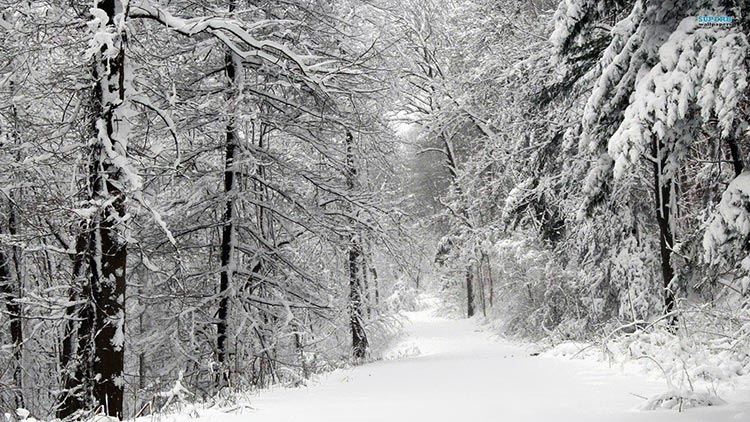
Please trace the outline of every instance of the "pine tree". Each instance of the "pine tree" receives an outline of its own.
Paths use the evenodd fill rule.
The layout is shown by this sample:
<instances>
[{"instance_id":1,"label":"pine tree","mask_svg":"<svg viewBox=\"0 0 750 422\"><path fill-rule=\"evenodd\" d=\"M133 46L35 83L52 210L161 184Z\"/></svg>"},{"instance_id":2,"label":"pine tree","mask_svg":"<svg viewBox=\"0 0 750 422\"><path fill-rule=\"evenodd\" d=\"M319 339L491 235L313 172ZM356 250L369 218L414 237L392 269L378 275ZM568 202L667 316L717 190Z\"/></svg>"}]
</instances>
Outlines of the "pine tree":
<instances>
[{"instance_id":1,"label":"pine tree","mask_svg":"<svg viewBox=\"0 0 750 422\"><path fill-rule=\"evenodd\" d=\"M627 17L620 19L612 29L613 38L599 59L597 76L583 113L581 143L593 153L601 155L600 164L591 170L585 188L590 199L602 194L610 176L614 176L614 182L630 189L647 179L653 196L651 208L656 224L660 255L661 278L664 294L663 311L669 315L674 309L678 283L671 254L680 241L680 228L677 223L680 183L696 139L705 133L718 144L737 137L746 123L740 112L740 100L746 85L747 37L738 26L702 26L697 17L711 10L715 13L730 12L714 2L685 2L667 3L651 1L637 1L632 6ZM565 22L575 19L583 10L590 11L595 6L586 2L568 3Z\"/></svg>"}]
</instances>

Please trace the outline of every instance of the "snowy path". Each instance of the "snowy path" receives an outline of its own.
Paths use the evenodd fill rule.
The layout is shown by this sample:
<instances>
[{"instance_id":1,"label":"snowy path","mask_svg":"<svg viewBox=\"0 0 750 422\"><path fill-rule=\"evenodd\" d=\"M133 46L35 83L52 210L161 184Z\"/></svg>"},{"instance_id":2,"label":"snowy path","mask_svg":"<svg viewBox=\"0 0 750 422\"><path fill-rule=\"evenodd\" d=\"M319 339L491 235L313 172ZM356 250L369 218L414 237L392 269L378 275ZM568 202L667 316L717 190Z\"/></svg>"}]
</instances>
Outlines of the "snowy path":
<instances>
[{"instance_id":1,"label":"snowy path","mask_svg":"<svg viewBox=\"0 0 750 422\"><path fill-rule=\"evenodd\" d=\"M238 415L205 413L200 421L305 422L327 422L474 421L541 422L556 421L571 422L670 421L691 422L750 421L750 408L747 404L688 410L682 413L667 410L641 411L634 409L644 401L634 395L648 396L663 392L665 384L638 376L626 376L599 363L530 356L519 347L503 341L499 341L476 329L472 321L464 320L450 320L433 317L430 311L407 313L410 320L409 335L402 347L417 347L422 352L416 356L377 362L325 375L309 387L296 389L277 389L263 392L250 400L253 408Z\"/></svg>"}]
</instances>

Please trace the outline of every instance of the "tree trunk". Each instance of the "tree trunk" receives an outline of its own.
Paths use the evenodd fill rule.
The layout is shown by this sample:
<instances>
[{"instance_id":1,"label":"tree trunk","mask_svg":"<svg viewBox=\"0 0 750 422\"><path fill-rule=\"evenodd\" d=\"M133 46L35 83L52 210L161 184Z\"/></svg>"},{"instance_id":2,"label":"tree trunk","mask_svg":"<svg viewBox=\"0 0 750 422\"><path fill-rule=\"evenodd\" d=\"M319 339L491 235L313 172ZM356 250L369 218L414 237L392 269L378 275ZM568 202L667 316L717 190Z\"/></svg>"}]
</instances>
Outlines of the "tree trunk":
<instances>
[{"instance_id":1,"label":"tree trunk","mask_svg":"<svg viewBox=\"0 0 750 422\"><path fill-rule=\"evenodd\" d=\"M370 267L370 271L371 279L373 280L374 296L374 302L376 306L378 306L380 301L380 292L378 274L374 265L373 263Z\"/></svg>"},{"instance_id":2,"label":"tree trunk","mask_svg":"<svg viewBox=\"0 0 750 422\"><path fill-rule=\"evenodd\" d=\"M363 270L364 288L366 292L367 312L368 317L371 317L373 312L373 307L377 307L379 303L379 284L378 275L373 258L372 245L371 241L368 239L365 244L363 260Z\"/></svg>"},{"instance_id":3,"label":"tree trunk","mask_svg":"<svg viewBox=\"0 0 750 422\"><path fill-rule=\"evenodd\" d=\"M362 256L358 240L356 235L352 235L349 246L349 254L348 259L349 265L350 287L350 311L353 357L360 360L366 356L368 346L368 342L364 326L361 275L361 260Z\"/></svg>"},{"instance_id":4,"label":"tree trunk","mask_svg":"<svg viewBox=\"0 0 750 422\"><path fill-rule=\"evenodd\" d=\"M220 367L221 375L218 381L219 387L226 385L227 379L225 371L227 348L227 336L230 286L233 270L232 266L233 256L233 241L234 229L233 214L234 202L231 196L234 189L234 170L232 169L235 158L236 149L235 149L233 132L228 130L226 140L226 167L224 181L224 189L227 196L223 220L221 251L221 267L219 293L220 298L218 311L216 360Z\"/></svg>"},{"instance_id":5,"label":"tree trunk","mask_svg":"<svg viewBox=\"0 0 750 422\"><path fill-rule=\"evenodd\" d=\"M9 328L12 347L12 361L15 404L17 408L24 408L23 383L23 340L22 305L16 300L21 299L22 288L21 267L21 252L18 246L10 246L10 255L0 248L0 301L5 302L6 309L9 315ZM18 223L18 209L17 198L21 195L16 191L21 188L17 186L9 192L8 209L8 233L12 236L17 235ZM14 161L22 163L21 144L18 135L19 131L16 106L11 104L11 113L12 125L9 138L13 140L14 147L19 148ZM11 93L15 91L13 80L9 84ZM15 176L16 182L22 182Z\"/></svg>"},{"instance_id":6,"label":"tree trunk","mask_svg":"<svg viewBox=\"0 0 750 422\"><path fill-rule=\"evenodd\" d=\"M127 156L129 105L126 93L130 75L126 67L126 32L120 32L115 23L115 15L127 16L121 0L99 0L96 4L109 18L107 25L116 36L114 46L104 44L95 56L93 74L96 85L94 99L94 127L97 142L90 148L89 173L89 193L92 203L104 204L94 217L90 233L89 254L91 307L84 311L86 318L91 324L89 333L87 321L81 324L83 337L93 335L93 353L91 365L93 373L92 392L97 405L102 407L107 415L122 419L123 413L124 374L124 338L127 242L127 236L124 232L125 204L125 189L136 183L133 175L124 160L117 160ZM78 351L85 354L85 350Z\"/></svg>"},{"instance_id":7,"label":"tree trunk","mask_svg":"<svg viewBox=\"0 0 750 422\"><path fill-rule=\"evenodd\" d=\"M17 287L14 282L13 272L11 269L11 258L0 248L0 298L5 304L6 309L8 313L12 350L12 359L14 386L15 405L18 407L24 407L23 401L22 366L22 351L23 335L21 315L21 307L17 300L19 297Z\"/></svg>"},{"instance_id":8,"label":"tree trunk","mask_svg":"<svg viewBox=\"0 0 750 422\"><path fill-rule=\"evenodd\" d=\"M124 301L125 295L127 251L120 229L115 221L124 217L123 197L114 201L113 207L103 213L93 234L93 244L98 251L91 254L91 279L93 300L95 304L94 333L94 349L93 369L94 377L93 394L97 403L104 408L107 415L122 419L124 383L123 375L124 363L124 324L125 312ZM117 189L113 184L107 182L110 194Z\"/></svg>"},{"instance_id":9,"label":"tree trunk","mask_svg":"<svg viewBox=\"0 0 750 422\"><path fill-rule=\"evenodd\" d=\"M361 274L363 297L364 303L368 320L370 320L372 316L372 305L373 301L372 298L370 278L371 274L370 267L370 258L369 245L367 241L363 241L363 246L361 264L362 262Z\"/></svg>"},{"instance_id":10,"label":"tree trunk","mask_svg":"<svg viewBox=\"0 0 750 422\"><path fill-rule=\"evenodd\" d=\"M458 179L458 169L457 158L451 141L446 135L441 133L441 136L445 150L446 162L452 182L456 190L459 201L461 207L460 214L464 219L463 224L471 229L473 228L469 213L465 205L464 194ZM465 271L467 302L467 315L470 319L475 314L474 301L474 291L473 268L471 264L467 264Z\"/></svg>"},{"instance_id":11,"label":"tree trunk","mask_svg":"<svg viewBox=\"0 0 750 422\"><path fill-rule=\"evenodd\" d=\"M62 371L62 378L63 390L58 400L57 418L64 419L78 411L86 408L86 400L90 394L85 388L90 377L88 353L92 343L88 342L88 333L79 338L79 331L90 333L90 329L81 327L83 323L77 325L77 320L90 322L91 318L90 313L84 310L88 308L88 302L84 305L71 305L66 308L65 324L60 359L60 367ZM76 236L75 253L72 257L72 277L68 298L71 303L75 303L84 298L89 299L91 294L83 294L84 291L90 292L86 278L86 265L89 261L88 254L88 225L84 223L80 225L81 232ZM86 357L81 356L80 353L86 353Z\"/></svg>"},{"instance_id":12,"label":"tree trunk","mask_svg":"<svg viewBox=\"0 0 750 422\"><path fill-rule=\"evenodd\" d=\"M744 163L742 159L739 145L736 139L732 135L727 141L730 151L735 176L739 176L742 172L744 168Z\"/></svg>"},{"instance_id":13,"label":"tree trunk","mask_svg":"<svg viewBox=\"0 0 750 422\"><path fill-rule=\"evenodd\" d=\"M489 305L491 309L494 305L494 292L492 272L492 268L490 260L488 255L483 252L483 256L485 260L487 268L487 274L489 286Z\"/></svg>"},{"instance_id":14,"label":"tree trunk","mask_svg":"<svg viewBox=\"0 0 750 422\"><path fill-rule=\"evenodd\" d=\"M349 241L348 264L350 283L350 294L349 301L353 356L356 359L363 359L366 355L368 346L368 342L364 325L362 285L363 282L362 265L363 254L359 239L354 226L355 222L352 222L353 226ZM353 145L354 140L351 132L347 132L346 137L347 159L347 188L350 193L354 192L356 184L356 176L357 172L355 163Z\"/></svg>"},{"instance_id":15,"label":"tree trunk","mask_svg":"<svg viewBox=\"0 0 750 422\"><path fill-rule=\"evenodd\" d=\"M473 282L473 272L470 264L466 270L466 282L467 304L467 316L470 318L474 316L475 312L474 305Z\"/></svg>"},{"instance_id":16,"label":"tree trunk","mask_svg":"<svg viewBox=\"0 0 750 422\"><path fill-rule=\"evenodd\" d=\"M301 366L303 379L308 380L310 377L310 372L305 354L305 346L303 336L303 325L295 323L294 328L295 332L294 333L295 345L298 354L299 364Z\"/></svg>"},{"instance_id":17,"label":"tree trunk","mask_svg":"<svg viewBox=\"0 0 750 422\"><path fill-rule=\"evenodd\" d=\"M664 179L663 174L663 169L665 162L660 151L664 147L657 141L652 142L652 151L653 155L657 160L654 164L654 185L656 218L659 229L659 240L662 278L664 293L664 314L669 314L675 309L675 293L673 284L674 280L674 270L671 263L671 251L674 244L674 236L672 230L672 211L671 207L672 197L672 186L674 182L672 179ZM667 321L671 327L676 327L677 320L677 316L670 316Z\"/></svg>"},{"instance_id":18,"label":"tree trunk","mask_svg":"<svg viewBox=\"0 0 750 422\"><path fill-rule=\"evenodd\" d=\"M219 293L220 298L218 312L216 361L219 365L221 374L217 380L217 387L227 386L230 380L227 371L227 337L229 308L230 304L229 297L234 269L234 238L235 234L234 205L236 182L236 170L235 166L238 161L238 152L234 113L231 109L229 121L225 129L225 163L224 180L225 208L223 218L221 249L221 267ZM234 55L228 50L225 54L226 73L229 83L227 98L227 104L232 108L237 105L233 102L236 97L237 79L242 69L236 69ZM234 1L230 1L229 8L230 13L234 12L235 5Z\"/></svg>"},{"instance_id":19,"label":"tree trunk","mask_svg":"<svg viewBox=\"0 0 750 422\"><path fill-rule=\"evenodd\" d=\"M480 293L480 297L482 309L482 314L485 318L487 314L486 311L486 297L485 280L483 269L482 261L481 260L477 263L476 268L477 278L479 283Z\"/></svg>"}]
</instances>

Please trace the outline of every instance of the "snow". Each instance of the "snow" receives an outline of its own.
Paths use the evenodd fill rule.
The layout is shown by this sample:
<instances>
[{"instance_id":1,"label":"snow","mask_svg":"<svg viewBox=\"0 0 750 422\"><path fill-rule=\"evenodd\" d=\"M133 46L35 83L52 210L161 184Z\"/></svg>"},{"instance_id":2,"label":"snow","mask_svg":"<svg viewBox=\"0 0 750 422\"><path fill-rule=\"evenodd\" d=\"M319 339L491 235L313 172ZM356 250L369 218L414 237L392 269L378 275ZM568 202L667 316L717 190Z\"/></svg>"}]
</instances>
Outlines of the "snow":
<instances>
[{"instance_id":1,"label":"snow","mask_svg":"<svg viewBox=\"0 0 750 422\"><path fill-rule=\"evenodd\" d=\"M156 209L149 207L156 222L167 237L169 241L172 245L176 245L177 243L171 231L159 212Z\"/></svg>"},{"instance_id":2,"label":"snow","mask_svg":"<svg viewBox=\"0 0 750 422\"><path fill-rule=\"evenodd\" d=\"M660 394L648 400L646 404L641 407L646 410L665 409L686 409L694 407L719 406L725 404L723 400L710 394L704 393L686 393L682 391L671 390Z\"/></svg>"},{"instance_id":3,"label":"snow","mask_svg":"<svg viewBox=\"0 0 750 422\"><path fill-rule=\"evenodd\" d=\"M703 240L706 262L717 263L726 258L727 252L732 253L734 248L740 248L750 233L750 216L747 211L750 203L750 172L746 171L737 176L729 185L723 194L716 211L709 222Z\"/></svg>"},{"instance_id":4,"label":"snow","mask_svg":"<svg viewBox=\"0 0 750 422\"><path fill-rule=\"evenodd\" d=\"M109 53L108 57L112 58L116 55L115 40L116 34L108 28L109 18L104 10L97 8L91 8L89 11L93 18L88 24L89 28L95 33L89 42L89 48L84 55L88 58L93 57L97 52L101 51L102 46L106 45L107 47L105 51Z\"/></svg>"},{"instance_id":5,"label":"snow","mask_svg":"<svg viewBox=\"0 0 750 422\"><path fill-rule=\"evenodd\" d=\"M565 40L571 35L571 30L583 17L585 13L578 1L572 0L560 1L558 8L555 13L553 19L555 23L555 27L554 30L550 36L550 41L552 45L559 49L565 44Z\"/></svg>"},{"instance_id":6,"label":"snow","mask_svg":"<svg viewBox=\"0 0 750 422\"><path fill-rule=\"evenodd\" d=\"M142 0L131 5L131 17L149 17L164 23L168 27L187 36L192 36L204 32L209 32L221 41L237 55L246 60L252 57L258 57L269 63L279 65L286 59L294 63L302 74L306 76L310 74L305 58L291 51L286 45L269 40L261 40L257 39L242 27L240 23L231 19L218 17L184 19L174 16L165 9L159 7L146 0ZM247 51L243 50L238 43L224 33L233 35L239 41L248 45L251 49Z\"/></svg>"},{"instance_id":7,"label":"snow","mask_svg":"<svg viewBox=\"0 0 750 422\"><path fill-rule=\"evenodd\" d=\"M180 403L184 403L186 398L193 395L193 394L182 385L183 374L184 373L180 372L179 376L170 390L162 392L156 394L156 396L166 398L167 400L165 406L166 406L175 401L175 400Z\"/></svg>"},{"instance_id":8,"label":"snow","mask_svg":"<svg viewBox=\"0 0 750 422\"><path fill-rule=\"evenodd\" d=\"M125 321L125 317L124 312L120 310L117 315L113 322L116 324L116 328L115 333L111 341L112 346L113 346L115 351L120 351L124 345L125 341L124 325ZM118 299L118 303L123 304L124 299L121 295Z\"/></svg>"},{"instance_id":9,"label":"snow","mask_svg":"<svg viewBox=\"0 0 750 422\"><path fill-rule=\"evenodd\" d=\"M588 75L596 78L583 111L581 142L593 153L598 153L605 144L608 155L615 161L612 170L615 179L625 178L646 158L665 161L660 175L666 180L675 178L696 139L696 124L704 124L723 138L738 137L748 124L741 110L742 93L747 89L746 58L748 54L748 39L738 25L720 26L699 25L696 16L700 10L685 10L672 16L658 14L675 6L668 2L660 8L648 6L647 2L636 2L630 15L612 28L612 40L599 61L598 76L595 71ZM581 0L571 1L556 16L556 34L568 37L570 23L576 23ZM619 112L623 103L628 104L622 112L621 123L613 122L609 116ZM650 147L656 139L661 147L656 157L650 157ZM591 180L597 181L596 173Z\"/></svg>"},{"instance_id":10,"label":"snow","mask_svg":"<svg viewBox=\"0 0 750 422\"><path fill-rule=\"evenodd\" d=\"M477 421L504 420L517 422L530 421L569 421L582 422L655 421L664 422L733 421L746 420L750 415L750 403L733 401L728 396L726 405L688 409L690 404L710 403L719 405L721 400L697 391L682 413L664 408L676 404L672 398L675 394L665 383L642 374L627 374L596 361L568 358L584 345L570 343L542 356L533 356L526 347L497 338L480 329L474 320L453 320L435 316L435 300L432 306L423 311L406 313L408 334L386 355L397 357L323 375L303 388L275 388L250 396L249 403L237 405L228 410L192 408L170 418L176 421L193 418L198 421L233 421L275 422L304 420L308 422L367 421ZM748 392L737 391L735 399ZM640 408L657 408L651 412Z\"/></svg>"}]
</instances>

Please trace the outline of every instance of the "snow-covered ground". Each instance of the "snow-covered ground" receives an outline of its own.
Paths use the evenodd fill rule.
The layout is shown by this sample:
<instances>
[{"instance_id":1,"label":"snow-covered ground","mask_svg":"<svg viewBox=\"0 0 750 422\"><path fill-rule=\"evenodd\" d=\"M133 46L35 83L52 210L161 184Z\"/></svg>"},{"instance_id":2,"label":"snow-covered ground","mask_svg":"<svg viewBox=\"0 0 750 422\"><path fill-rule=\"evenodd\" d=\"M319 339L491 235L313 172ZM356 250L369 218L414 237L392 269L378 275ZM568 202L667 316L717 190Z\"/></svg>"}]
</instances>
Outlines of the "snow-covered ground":
<instances>
[{"instance_id":1,"label":"snow-covered ground","mask_svg":"<svg viewBox=\"0 0 750 422\"><path fill-rule=\"evenodd\" d=\"M730 404L716 407L690 409L680 413L672 410L638 411L646 398L664 392L665 383L639 374L625 374L600 362L530 355L524 348L494 337L479 329L472 320L454 320L436 317L432 309L408 313L407 335L391 352L390 356L400 356L321 376L307 387L293 389L279 388L264 391L250 398L249 406L229 413L212 410L197 411L198 421L309 422L475 421L541 422L556 421L589 422L650 421L710 422L750 420L750 390L738 390L724 397ZM161 416L161 420L170 420L170 416Z\"/></svg>"}]
</instances>

